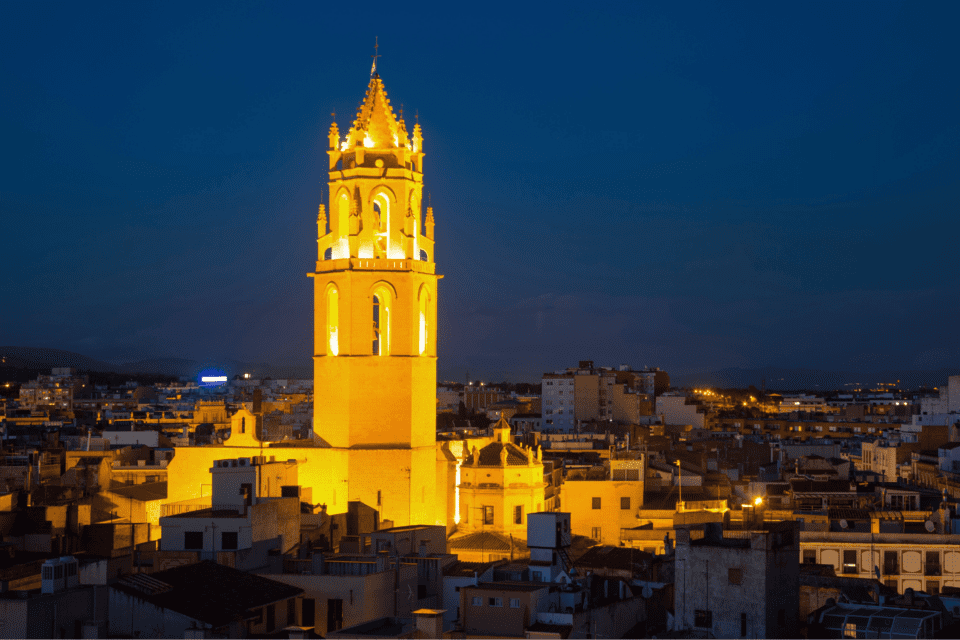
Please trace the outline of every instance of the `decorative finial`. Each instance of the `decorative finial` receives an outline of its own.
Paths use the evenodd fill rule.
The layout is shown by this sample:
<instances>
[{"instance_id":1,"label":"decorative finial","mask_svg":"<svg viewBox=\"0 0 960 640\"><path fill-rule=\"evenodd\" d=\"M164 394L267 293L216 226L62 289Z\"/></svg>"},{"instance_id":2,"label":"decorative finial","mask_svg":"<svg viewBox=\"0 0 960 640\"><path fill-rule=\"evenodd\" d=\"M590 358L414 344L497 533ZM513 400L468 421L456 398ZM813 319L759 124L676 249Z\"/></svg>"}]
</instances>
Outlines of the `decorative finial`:
<instances>
[{"instance_id":1,"label":"decorative finial","mask_svg":"<svg viewBox=\"0 0 960 640\"><path fill-rule=\"evenodd\" d=\"M415 124L419 124L419 120L418 109L416 109L415 112Z\"/></svg>"},{"instance_id":2,"label":"decorative finial","mask_svg":"<svg viewBox=\"0 0 960 640\"><path fill-rule=\"evenodd\" d=\"M378 38L379 37L375 36L375 54L371 57L373 58L373 62L371 70L371 78L377 73L376 68L377 58L379 58L378 49Z\"/></svg>"},{"instance_id":3,"label":"decorative finial","mask_svg":"<svg viewBox=\"0 0 960 640\"><path fill-rule=\"evenodd\" d=\"M428 190L428 207L432 207L432 197L430 192Z\"/></svg>"}]
</instances>

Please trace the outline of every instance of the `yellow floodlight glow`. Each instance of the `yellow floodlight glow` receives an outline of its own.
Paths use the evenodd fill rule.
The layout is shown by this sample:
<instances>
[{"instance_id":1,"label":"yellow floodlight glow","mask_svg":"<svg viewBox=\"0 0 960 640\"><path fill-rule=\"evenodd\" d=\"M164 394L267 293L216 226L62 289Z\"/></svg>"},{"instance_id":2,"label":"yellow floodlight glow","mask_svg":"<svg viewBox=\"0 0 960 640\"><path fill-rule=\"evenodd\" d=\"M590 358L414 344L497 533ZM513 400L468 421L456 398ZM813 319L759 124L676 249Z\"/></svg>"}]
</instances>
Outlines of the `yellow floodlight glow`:
<instances>
[{"instance_id":1,"label":"yellow floodlight glow","mask_svg":"<svg viewBox=\"0 0 960 640\"><path fill-rule=\"evenodd\" d=\"M369 135L370 134L365 134L364 140L363 142L363 146L367 148L371 148L375 146L375 144L373 140Z\"/></svg>"},{"instance_id":2,"label":"yellow floodlight glow","mask_svg":"<svg viewBox=\"0 0 960 640\"><path fill-rule=\"evenodd\" d=\"M760 506L761 505L763 501L762 497L756 497L754 501L754 505L756 506Z\"/></svg>"}]
</instances>

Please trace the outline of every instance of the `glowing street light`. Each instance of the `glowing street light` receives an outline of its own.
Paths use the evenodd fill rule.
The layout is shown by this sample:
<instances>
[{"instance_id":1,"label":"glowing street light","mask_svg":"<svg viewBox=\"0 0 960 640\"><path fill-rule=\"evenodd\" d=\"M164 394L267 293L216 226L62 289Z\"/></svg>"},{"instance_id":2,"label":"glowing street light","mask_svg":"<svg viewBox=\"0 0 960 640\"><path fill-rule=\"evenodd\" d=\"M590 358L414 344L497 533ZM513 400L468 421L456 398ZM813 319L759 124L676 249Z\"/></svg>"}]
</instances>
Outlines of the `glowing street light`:
<instances>
[{"instance_id":1,"label":"glowing street light","mask_svg":"<svg viewBox=\"0 0 960 640\"><path fill-rule=\"evenodd\" d=\"M759 496L755 498L754 503L755 506L759 506L761 505L763 501L762 497L759 497Z\"/></svg>"}]
</instances>

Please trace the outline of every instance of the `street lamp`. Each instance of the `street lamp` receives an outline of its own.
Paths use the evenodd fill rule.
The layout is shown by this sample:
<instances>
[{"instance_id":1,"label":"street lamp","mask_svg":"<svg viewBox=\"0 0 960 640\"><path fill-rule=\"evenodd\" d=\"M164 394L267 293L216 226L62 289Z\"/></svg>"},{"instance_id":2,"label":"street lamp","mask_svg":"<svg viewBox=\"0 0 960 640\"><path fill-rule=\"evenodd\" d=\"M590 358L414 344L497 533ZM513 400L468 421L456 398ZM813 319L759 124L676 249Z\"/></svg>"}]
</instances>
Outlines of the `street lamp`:
<instances>
[{"instance_id":1,"label":"street lamp","mask_svg":"<svg viewBox=\"0 0 960 640\"><path fill-rule=\"evenodd\" d=\"M681 461L678 459L676 463L678 468L678 489L679 493L678 512L681 513L683 508L682 501L682 472Z\"/></svg>"}]
</instances>

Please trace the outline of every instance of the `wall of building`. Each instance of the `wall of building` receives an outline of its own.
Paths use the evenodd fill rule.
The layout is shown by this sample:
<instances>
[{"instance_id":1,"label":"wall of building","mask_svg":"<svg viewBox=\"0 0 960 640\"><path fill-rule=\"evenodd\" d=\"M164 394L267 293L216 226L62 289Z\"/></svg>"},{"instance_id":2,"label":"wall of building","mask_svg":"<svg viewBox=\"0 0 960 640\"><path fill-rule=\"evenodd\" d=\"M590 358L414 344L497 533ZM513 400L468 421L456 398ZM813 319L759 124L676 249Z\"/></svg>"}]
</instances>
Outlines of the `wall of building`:
<instances>
[{"instance_id":1,"label":"wall of building","mask_svg":"<svg viewBox=\"0 0 960 640\"><path fill-rule=\"evenodd\" d=\"M512 591L505 588L463 587L460 593L462 618L465 631L469 634L487 634L512 637L523 637L525 629L535 621L540 601L548 591L547 587L537 591ZM501 606L490 606L490 598L500 598ZM510 599L519 599L519 607L511 607ZM473 597L480 597L480 605L473 604Z\"/></svg>"},{"instance_id":2,"label":"wall of building","mask_svg":"<svg viewBox=\"0 0 960 640\"><path fill-rule=\"evenodd\" d=\"M698 412L699 405L691 404L686 404L687 396L658 396L656 400L656 414L663 416L664 424L685 425L690 425L695 428L705 428L705 414Z\"/></svg>"},{"instance_id":3,"label":"wall of building","mask_svg":"<svg viewBox=\"0 0 960 640\"><path fill-rule=\"evenodd\" d=\"M114 588L109 588L109 599L108 633L113 637L175 638L183 638L187 629L197 626L202 627L196 620L170 610L162 608Z\"/></svg>"},{"instance_id":4,"label":"wall of building","mask_svg":"<svg viewBox=\"0 0 960 640\"><path fill-rule=\"evenodd\" d=\"M876 579L875 568L880 568L881 581L895 588L901 593L908 587L919 591L940 590L945 586L960 587L960 535L950 534L873 534L834 532L800 532L800 561L804 561L804 552L812 552L816 562L833 566L837 574L868 579ZM854 572L844 568L844 551L855 551L856 564ZM887 573L886 557L890 552L896 560L898 573ZM927 552L934 554L940 571L928 571Z\"/></svg>"},{"instance_id":5,"label":"wall of building","mask_svg":"<svg viewBox=\"0 0 960 640\"><path fill-rule=\"evenodd\" d=\"M707 628L717 637L740 637L745 614L746 637L790 637L789 630L797 628L799 589L799 562L793 560L799 548L794 523L787 523L781 532L724 532L729 536L735 536L731 543L691 544L688 530L678 530L676 556L678 578L676 596L682 629L698 629L696 611L709 611L712 625ZM736 542L747 542L742 547Z\"/></svg>"},{"instance_id":6,"label":"wall of building","mask_svg":"<svg viewBox=\"0 0 960 640\"><path fill-rule=\"evenodd\" d=\"M369 621L382 617L394 615L396 595L395 590L396 575L394 569L362 576L270 574L263 577L303 589L304 593L298 600L298 624L302 626L313 627L319 635L324 636L330 631L327 626L329 601L337 599L342 600L343 628ZM314 599L315 620L302 620L303 599ZM415 592L416 586L414 574L413 588Z\"/></svg>"},{"instance_id":7,"label":"wall of building","mask_svg":"<svg viewBox=\"0 0 960 640\"><path fill-rule=\"evenodd\" d=\"M26 599L8 598L0 598L0 638L33 638L78 637L82 624L88 620L104 620L107 615L107 599L106 588L89 586L77 588L53 594L35 595ZM96 599L93 590L98 589Z\"/></svg>"},{"instance_id":8,"label":"wall of building","mask_svg":"<svg viewBox=\"0 0 960 640\"><path fill-rule=\"evenodd\" d=\"M561 486L561 502L563 510L571 513L571 528L575 534L595 539L596 529L600 529L600 538L596 541L606 545L619 546L621 539L621 529L635 527L642 523L636 516L643 503L643 481L581 480L568 481ZM621 498L629 498L629 508L622 509ZM593 498L600 498L600 509L593 509Z\"/></svg>"},{"instance_id":9,"label":"wall of building","mask_svg":"<svg viewBox=\"0 0 960 640\"><path fill-rule=\"evenodd\" d=\"M574 378L572 374L567 375L547 374L542 379L542 426L545 431L573 431L575 427L575 407Z\"/></svg>"},{"instance_id":10,"label":"wall of building","mask_svg":"<svg viewBox=\"0 0 960 640\"><path fill-rule=\"evenodd\" d=\"M534 465L512 465L505 467L461 466L460 504L461 508L458 530L463 531L493 530L526 537L527 515L543 510L545 502L543 475L543 465L534 458ZM483 506L494 507L494 524L485 524L483 520ZM522 509L521 523L515 522L515 510L518 506Z\"/></svg>"},{"instance_id":11,"label":"wall of building","mask_svg":"<svg viewBox=\"0 0 960 640\"><path fill-rule=\"evenodd\" d=\"M947 404L947 411L951 413L960 413L960 375L948 377Z\"/></svg>"}]
</instances>

